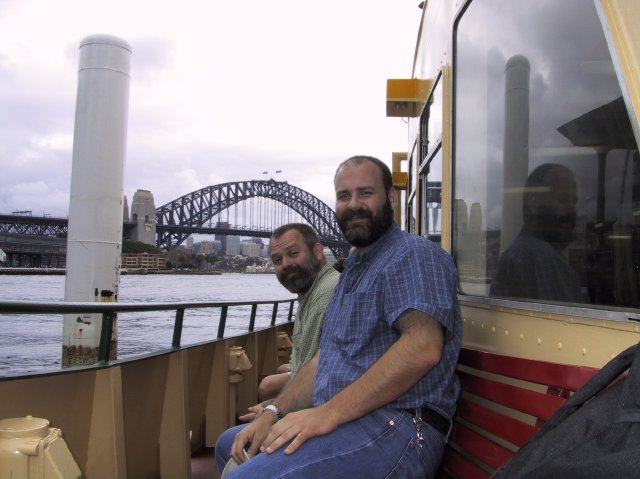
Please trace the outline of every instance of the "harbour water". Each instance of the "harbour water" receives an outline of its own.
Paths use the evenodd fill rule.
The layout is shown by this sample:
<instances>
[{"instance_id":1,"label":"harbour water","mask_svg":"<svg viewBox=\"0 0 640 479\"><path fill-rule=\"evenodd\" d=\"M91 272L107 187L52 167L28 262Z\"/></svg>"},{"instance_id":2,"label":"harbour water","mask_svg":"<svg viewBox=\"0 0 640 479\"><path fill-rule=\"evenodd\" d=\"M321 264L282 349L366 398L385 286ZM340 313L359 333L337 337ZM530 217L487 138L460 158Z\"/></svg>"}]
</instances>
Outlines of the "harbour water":
<instances>
[{"instance_id":1,"label":"harbour water","mask_svg":"<svg viewBox=\"0 0 640 479\"><path fill-rule=\"evenodd\" d=\"M125 275L120 278L119 302L223 301L274 300L290 299L294 296L279 284L274 274L241 274L227 273L220 275ZM0 312L0 377L42 372L60 369L61 361L63 315L7 315ZM118 314L118 358L122 359L171 346L175 313L171 311ZM38 275L19 276L0 275L0 299L9 300L52 301L64 301L64 276ZM186 310L183 325L182 344L186 345L213 339L217 336L219 309ZM247 331L250 306L244 312L232 307L226 321L225 337L239 334ZM271 306L257 309L256 328L269 325L271 319ZM277 322L286 320L288 308L279 308Z\"/></svg>"}]
</instances>

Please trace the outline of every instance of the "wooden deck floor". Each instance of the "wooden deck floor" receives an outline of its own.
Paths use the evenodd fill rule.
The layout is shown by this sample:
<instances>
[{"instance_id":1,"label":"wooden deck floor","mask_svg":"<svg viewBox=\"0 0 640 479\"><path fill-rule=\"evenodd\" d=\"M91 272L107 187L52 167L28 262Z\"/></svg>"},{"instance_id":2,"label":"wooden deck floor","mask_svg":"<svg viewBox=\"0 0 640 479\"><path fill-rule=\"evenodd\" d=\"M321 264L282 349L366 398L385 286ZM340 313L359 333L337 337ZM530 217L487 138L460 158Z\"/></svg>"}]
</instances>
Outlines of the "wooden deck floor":
<instances>
[{"instance_id":1,"label":"wooden deck floor","mask_svg":"<svg viewBox=\"0 0 640 479\"><path fill-rule=\"evenodd\" d=\"M191 467L192 475L192 479L219 479L221 472L216 465L215 458L214 448L205 448L200 452L192 456Z\"/></svg>"}]
</instances>

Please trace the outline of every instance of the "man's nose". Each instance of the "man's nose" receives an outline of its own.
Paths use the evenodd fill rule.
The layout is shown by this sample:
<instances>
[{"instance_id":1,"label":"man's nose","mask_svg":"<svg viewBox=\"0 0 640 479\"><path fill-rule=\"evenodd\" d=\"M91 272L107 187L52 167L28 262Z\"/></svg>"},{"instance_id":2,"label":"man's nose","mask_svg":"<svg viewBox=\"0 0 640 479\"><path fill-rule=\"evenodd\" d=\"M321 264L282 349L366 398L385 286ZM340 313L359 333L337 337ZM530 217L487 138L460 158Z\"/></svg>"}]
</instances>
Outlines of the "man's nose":
<instances>
[{"instance_id":1,"label":"man's nose","mask_svg":"<svg viewBox=\"0 0 640 479\"><path fill-rule=\"evenodd\" d=\"M291 259L286 257L283 257L282 260L282 264L283 268L285 268L292 263Z\"/></svg>"},{"instance_id":2,"label":"man's nose","mask_svg":"<svg viewBox=\"0 0 640 479\"><path fill-rule=\"evenodd\" d=\"M360 208L361 203L360 200L357 195L353 195L349 200L347 207L352 210L356 210Z\"/></svg>"}]
</instances>

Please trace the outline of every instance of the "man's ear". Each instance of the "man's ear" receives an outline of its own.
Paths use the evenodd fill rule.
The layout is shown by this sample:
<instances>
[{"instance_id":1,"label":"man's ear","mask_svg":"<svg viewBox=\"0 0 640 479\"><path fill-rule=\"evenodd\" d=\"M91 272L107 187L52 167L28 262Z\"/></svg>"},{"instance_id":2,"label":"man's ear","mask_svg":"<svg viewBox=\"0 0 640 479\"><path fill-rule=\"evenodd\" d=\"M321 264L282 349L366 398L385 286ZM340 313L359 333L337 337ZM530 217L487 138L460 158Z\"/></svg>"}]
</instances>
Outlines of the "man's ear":
<instances>
[{"instance_id":1,"label":"man's ear","mask_svg":"<svg viewBox=\"0 0 640 479\"><path fill-rule=\"evenodd\" d=\"M319 261L323 259L324 259L324 247L321 243L317 242L316 244L315 242L313 249L313 253L317 260Z\"/></svg>"},{"instance_id":2,"label":"man's ear","mask_svg":"<svg viewBox=\"0 0 640 479\"><path fill-rule=\"evenodd\" d=\"M393 187L389 190L388 197L390 202L393 210L396 211L398 207L399 198L398 197L398 191L394 188Z\"/></svg>"}]
</instances>

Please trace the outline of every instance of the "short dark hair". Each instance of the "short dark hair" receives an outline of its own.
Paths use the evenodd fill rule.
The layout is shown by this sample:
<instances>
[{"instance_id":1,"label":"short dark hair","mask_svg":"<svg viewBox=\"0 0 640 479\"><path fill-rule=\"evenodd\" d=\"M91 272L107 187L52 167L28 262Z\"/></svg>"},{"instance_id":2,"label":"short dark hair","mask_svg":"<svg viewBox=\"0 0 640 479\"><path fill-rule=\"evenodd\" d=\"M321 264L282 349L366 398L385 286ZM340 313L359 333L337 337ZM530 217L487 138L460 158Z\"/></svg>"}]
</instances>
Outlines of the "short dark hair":
<instances>
[{"instance_id":1,"label":"short dark hair","mask_svg":"<svg viewBox=\"0 0 640 479\"><path fill-rule=\"evenodd\" d=\"M320 243L319 237L316 231L310 226L306 224L302 223L290 223L281 226L274 230L271 236L271 240L276 239L280 237L290 230L295 230L299 232L303 238L304 243L308 246L309 250L312 250L316 243Z\"/></svg>"},{"instance_id":2,"label":"short dark hair","mask_svg":"<svg viewBox=\"0 0 640 479\"><path fill-rule=\"evenodd\" d=\"M334 183L337 175L342 168L350 164L353 165L359 165L366 161L372 162L379 168L385 190L388 192L392 189L393 185L392 173L387 165L383 162L375 157L363 155L356 155L344 160L338 167L334 176Z\"/></svg>"}]
</instances>

